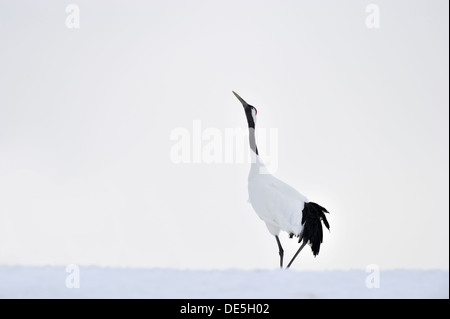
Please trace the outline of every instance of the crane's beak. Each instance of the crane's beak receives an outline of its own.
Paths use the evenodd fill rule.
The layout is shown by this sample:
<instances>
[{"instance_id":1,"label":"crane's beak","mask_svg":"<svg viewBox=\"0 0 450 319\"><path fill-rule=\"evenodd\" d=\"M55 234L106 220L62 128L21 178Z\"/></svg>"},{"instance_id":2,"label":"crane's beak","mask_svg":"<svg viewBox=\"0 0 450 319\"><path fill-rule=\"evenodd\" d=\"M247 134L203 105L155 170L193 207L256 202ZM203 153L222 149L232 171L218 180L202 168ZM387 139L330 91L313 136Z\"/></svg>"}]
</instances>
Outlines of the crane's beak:
<instances>
[{"instance_id":1,"label":"crane's beak","mask_svg":"<svg viewBox=\"0 0 450 319\"><path fill-rule=\"evenodd\" d=\"M236 92L232 91L232 92L242 104L243 104L244 108L248 106L248 103L241 98Z\"/></svg>"}]
</instances>

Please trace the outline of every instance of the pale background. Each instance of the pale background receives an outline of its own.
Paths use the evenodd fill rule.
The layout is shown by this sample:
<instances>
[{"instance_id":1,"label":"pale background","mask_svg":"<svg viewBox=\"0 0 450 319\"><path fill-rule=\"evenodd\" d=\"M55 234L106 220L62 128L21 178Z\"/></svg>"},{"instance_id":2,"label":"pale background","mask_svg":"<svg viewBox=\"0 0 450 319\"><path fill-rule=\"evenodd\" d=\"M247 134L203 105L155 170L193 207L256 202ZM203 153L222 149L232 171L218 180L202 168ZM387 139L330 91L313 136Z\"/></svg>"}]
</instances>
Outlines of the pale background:
<instances>
[{"instance_id":1,"label":"pale background","mask_svg":"<svg viewBox=\"0 0 450 319\"><path fill-rule=\"evenodd\" d=\"M244 112L230 90L234 90L258 109L258 127L279 129L277 176L330 210L331 233L326 232L320 255L314 259L309 248L303 251L293 268L313 270L363 268L372 263L383 268L449 268L449 186L448 1L379 1L381 29L366 28L366 1L76 1L80 9L80 29L69 29L65 26L67 1L0 1L0 265L63 265L67 264L205 269L278 267L277 244L247 202L247 164L175 164L170 160L171 132L179 126L192 130L193 120L201 119L203 127L225 128L246 127ZM299 245L282 234L286 258L290 258Z\"/></svg>"}]
</instances>

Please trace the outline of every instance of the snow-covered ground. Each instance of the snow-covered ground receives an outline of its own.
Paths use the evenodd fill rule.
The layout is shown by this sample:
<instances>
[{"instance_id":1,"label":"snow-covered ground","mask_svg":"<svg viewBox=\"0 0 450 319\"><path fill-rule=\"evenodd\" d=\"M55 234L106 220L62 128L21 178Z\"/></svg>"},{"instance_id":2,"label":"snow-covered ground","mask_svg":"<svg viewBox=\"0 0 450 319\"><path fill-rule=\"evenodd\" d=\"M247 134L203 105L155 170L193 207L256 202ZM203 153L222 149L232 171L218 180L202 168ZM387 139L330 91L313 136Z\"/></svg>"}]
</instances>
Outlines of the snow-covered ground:
<instances>
[{"instance_id":1,"label":"snow-covered ground","mask_svg":"<svg viewBox=\"0 0 450 319\"><path fill-rule=\"evenodd\" d=\"M137 269L121 268L79 267L79 288L66 288L66 279L75 273L67 273L65 267L42 267L0 266L0 298L449 298L449 272L442 270L398 270L380 271L379 276L379 288L368 288L366 284L367 277L371 275L363 270L337 271L316 271L256 270L252 271L238 270L211 270ZM68 280L69 285L76 281ZM372 284L377 282L369 280Z\"/></svg>"}]
</instances>

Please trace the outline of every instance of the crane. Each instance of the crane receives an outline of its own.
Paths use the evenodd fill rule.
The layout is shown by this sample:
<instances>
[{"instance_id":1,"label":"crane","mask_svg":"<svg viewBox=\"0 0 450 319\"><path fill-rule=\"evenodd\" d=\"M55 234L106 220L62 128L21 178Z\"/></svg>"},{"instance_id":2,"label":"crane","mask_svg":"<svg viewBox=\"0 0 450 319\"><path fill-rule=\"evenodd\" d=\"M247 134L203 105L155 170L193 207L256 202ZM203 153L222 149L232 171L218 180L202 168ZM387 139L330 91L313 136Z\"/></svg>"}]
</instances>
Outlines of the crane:
<instances>
[{"instance_id":1,"label":"crane","mask_svg":"<svg viewBox=\"0 0 450 319\"><path fill-rule=\"evenodd\" d=\"M301 245L289 263L286 268L290 267L295 259L306 244L310 245L314 256L318 256L323 237L322 221L328 230L331 229L324 213L329 213L325 208L309 200L295 189L267 172L259 156L256 144L255 129L257 109L241 98L236 92L232 91L235 96L243 105L248 124L249 134L249 141L252 157L251 167L248 178L248 186L249 200L255 212L265 223L269 232L275 237L278 246L280 259L280 268L283 268L283 263L284 251L279 238L280 231L284 231L288 233L290 238L297 237L298 241Z\"/></svg>"}]
</instances>

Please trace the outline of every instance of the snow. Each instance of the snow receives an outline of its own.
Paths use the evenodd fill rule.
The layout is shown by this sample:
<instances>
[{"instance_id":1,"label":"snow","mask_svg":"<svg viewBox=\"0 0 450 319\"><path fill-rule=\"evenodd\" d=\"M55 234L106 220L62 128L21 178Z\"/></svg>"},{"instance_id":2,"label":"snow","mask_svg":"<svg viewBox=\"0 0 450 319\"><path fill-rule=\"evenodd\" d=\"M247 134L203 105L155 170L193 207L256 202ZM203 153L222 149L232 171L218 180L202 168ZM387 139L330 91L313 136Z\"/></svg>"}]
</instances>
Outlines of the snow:
<instances>
[{"instance_id":1,"label":"snow","mask_svg":"<svg viewBox=\"0 0 450 319\"><path fill-rule=\"evenodd\" d=\"M91 266L79 268L79 288L66 288L66 278L74 273L66 272L66 267L54 267L0 266L0 298L194 298L256 298L383 298L449 298L449 273L445 270L389 270L380 272L379 281L379 288L367 288L366 279L370 274L363 270L303 271L281 270L186 270L162 269L104 268Z\"/></svg>"}]
</instances>

